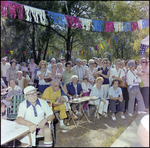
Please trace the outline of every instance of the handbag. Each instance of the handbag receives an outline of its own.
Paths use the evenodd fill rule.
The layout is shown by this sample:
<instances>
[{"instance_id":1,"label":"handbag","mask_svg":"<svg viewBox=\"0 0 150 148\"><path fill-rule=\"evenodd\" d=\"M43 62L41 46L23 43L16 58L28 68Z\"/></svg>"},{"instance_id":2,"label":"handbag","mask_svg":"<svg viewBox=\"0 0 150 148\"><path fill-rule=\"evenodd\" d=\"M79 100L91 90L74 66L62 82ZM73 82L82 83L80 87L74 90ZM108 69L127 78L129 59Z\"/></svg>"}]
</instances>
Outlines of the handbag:
<instances>
[{"instance_id":1,"label":"handbag","mask_svg":"<svg viewBox=\"0 0 150 148\"><path fill-rule=\"evenodd\" d=\"M120 85L119 83L119 87L126 88L127 88L127 82L125 82L127 81L123 82L120 80L119 79ZM121 71L120 72L118 78L120 77Z\"/></svg>"},{"instance_id":2,"label":"handbag","mask_svg":"<svg viewBox=\"0 0 150 148\"><path fill-rule=\"evenodd\" d=\"M50 78L44 78L45 82L47 83L52 81L52 79Z\"/></svg>"},{"instance_id":3,"label":"handbag","mask_svg":"<svg viewBox=\"0 0 150 148\"><path fill-rule=\"evenodd\" d=\"M143 81L140 77L141 81L139 84L139 87L142 88L143 86Z\"/></svg>"},{"instance_id":4,"label":"handbag","mask_svg":"<svg viewBox=\"0 0 150 148\"><path fill-rule=\"evenodd\" d=\"M52 81L52 79L50 78L44 78L45 82L47 83ZM44 75L45 77L46 75L46 71Z\"/></svg>"}]
</instances>

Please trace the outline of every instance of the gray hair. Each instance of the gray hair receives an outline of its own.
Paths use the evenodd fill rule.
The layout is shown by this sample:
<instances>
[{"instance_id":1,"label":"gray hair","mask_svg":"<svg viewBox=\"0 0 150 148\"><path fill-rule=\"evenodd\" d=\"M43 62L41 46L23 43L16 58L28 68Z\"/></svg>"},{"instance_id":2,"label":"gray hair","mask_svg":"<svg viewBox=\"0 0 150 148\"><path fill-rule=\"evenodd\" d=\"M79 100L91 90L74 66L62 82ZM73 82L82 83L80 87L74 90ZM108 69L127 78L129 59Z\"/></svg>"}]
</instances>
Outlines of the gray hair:
<instances>
[{"instance_id":1,"label":"gray hair","mask_svg":"<svg viewBox=\"0 0 150 148\"><path fill-rule=\"evenodd\" d=\"M62 78L62 74L58 73L56 73L55 78L57 76L61 76Z\"/></svg>"},{"instance_id":2,"label":"gray hair","mask_svg":"<svg viewBox=\"0 0 150 148\"><path fill-rule=\"evenodd\" d=\"M114 63L116 64L117 62L121 62L121 60L120 59L116 59Z\"/></svg>"},{"instance_id":3,"label":"gray hair","mask_svg":"<svg viewBox=\"0 0 150 148\"><path fill-rule=\"evenodd\" d=\"M55 81L56 83L56 80L59 84L59 80L55 79L53 79L51 83L53 85Z\"/></svg>"},{"instance_id":4,"label":"gray hair","mask_svg":"<svg viewBox=\"0 0 150 148\"><path fill-rule=\"evenodd\" d=\"M91 62L94 63L94 61L95 60L91 59L89 61L90 64Z\"/></svg>"},{"instance_id":5,"label":"gray hair","mask_svg":"<svg viewBox=\"0 0 150 148\"><path fill-rule=\"evenodd\" d=\"M18 71L17 74L20 73L24 73L22 71Z\"/></svg>"},{"instance_id":6,"label":"gray hair","mask_svg":"<svg viewBox=\"0 0 150 148\"><path fill-rule=\"evenodd\" d=\"M62 65L61 61L60 63L59 61L57 64L58 67L58 65Z\"/></svg>"},{"instance_id":7,"label":"gray hair","mask_svg":"<svg viewBox=\"0 0 150 148\"><path fill-rule=\"evenodd\" d=\"M54 58L52 58L51 61L53 60L56 61L56 59Z\"/></svg>"},{"instance_id":8,"label":"gray hair","mask_svg":"<svg viewBox=\"0 0 150 148\"><path fill-rule=\"evenodd\" d=\"M134 66L135 66L135 61L133 60L129 60L128 63L128 67L131 68Z\"/></svg>"},{"instance_id":9,"label":"gray hair","mask_svg":"<svg viewBox=\"0 0 150 148\"><path fill-rule=\"evenodd\" d=\"M73 75L71 78L72 81L73 78L77 78L78 80L78 76L77 75Z\"/></svg>"}]
</instances>

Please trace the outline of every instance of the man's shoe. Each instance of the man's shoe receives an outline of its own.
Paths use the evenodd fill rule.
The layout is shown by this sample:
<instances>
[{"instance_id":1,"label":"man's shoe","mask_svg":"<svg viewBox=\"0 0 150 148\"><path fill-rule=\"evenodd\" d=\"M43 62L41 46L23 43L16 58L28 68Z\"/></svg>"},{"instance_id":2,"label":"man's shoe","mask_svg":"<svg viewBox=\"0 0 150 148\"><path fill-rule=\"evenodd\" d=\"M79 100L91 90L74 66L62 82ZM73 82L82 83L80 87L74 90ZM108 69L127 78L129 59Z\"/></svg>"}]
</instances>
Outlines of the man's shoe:
<instances>
[{"instance_id":1,"label":"man's shoe","mask_svg":"<svg viewBox=\"0 0 150 148\"><path fill-rule=\"evenodd\" d=\"M64 130L69 130L69 126L68 128L65 124L59 127Z\"/></svg>"}]
</instances>

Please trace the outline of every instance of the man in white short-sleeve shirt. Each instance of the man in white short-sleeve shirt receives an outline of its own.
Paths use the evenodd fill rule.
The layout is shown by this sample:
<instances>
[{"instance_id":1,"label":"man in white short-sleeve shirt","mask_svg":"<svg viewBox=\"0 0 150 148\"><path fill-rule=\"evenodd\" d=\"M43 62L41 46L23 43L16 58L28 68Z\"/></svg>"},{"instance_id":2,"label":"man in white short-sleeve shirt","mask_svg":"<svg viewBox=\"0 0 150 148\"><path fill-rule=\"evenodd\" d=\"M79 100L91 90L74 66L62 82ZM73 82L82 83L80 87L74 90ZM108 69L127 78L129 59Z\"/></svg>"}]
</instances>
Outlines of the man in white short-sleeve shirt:
<instances>
[{"instance_id":1,"label":"man in white short-sleeve shirt","mask_svg":"<svg viewBox=\"0 0 150 148\"><path fill-rule=\"evenodd\" d=\"M31 133L32 145L33 146L35 146L36 142L36 138L35 135L36 133L44 136L44 146L47 147L52 147L52 138L51 129L47 126L46 122L51 121L54 119L54 115L52 110L44 99L37 98L37 92L35 87L31 86L27 86L24 90L24 92L26 100L24 100L21 104L20 102L19 109L17 119L17 123L19 124L28 126ZM22 146L29 146L30 142L29 143L29 138L27 135L18 139L19 140L22 142ZM46 113L46 118L45 116Z\"/></svg>"}]
</instances>

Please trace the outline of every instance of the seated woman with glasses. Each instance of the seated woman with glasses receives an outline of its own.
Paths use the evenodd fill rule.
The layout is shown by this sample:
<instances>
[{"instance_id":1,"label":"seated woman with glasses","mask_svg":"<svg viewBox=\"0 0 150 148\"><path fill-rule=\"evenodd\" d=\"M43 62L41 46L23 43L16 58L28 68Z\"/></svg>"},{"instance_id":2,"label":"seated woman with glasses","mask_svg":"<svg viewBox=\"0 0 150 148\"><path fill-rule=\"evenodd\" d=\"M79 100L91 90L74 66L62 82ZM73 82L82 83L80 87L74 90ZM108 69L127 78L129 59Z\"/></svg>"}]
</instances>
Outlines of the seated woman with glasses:
<instances>
[{"instance_id":1,"label":"seated woman with glasses","mask_svg":"<svg viewBox=\"0 0 150 148\"><path fill-rule=\"evenodd\" d=\"M73 114L73 117L75 120L79 118L71 111L71 108L69 103L66 103L68 101L67 93L68 93L66 85L63 81L62 83L62 75L59 73L56 74L56 79L60 81L60 84L59 82L61 91L61 96L65 98L65 100L66 102L65 101L64 104L66 108L66 111L69 111L70 114Z\"/></svg>"},{"instance_id":2,"label":"seated woman with glasses","mask_svg":"<svg viewBox=\"0 0 150 148\"><path fill-rule=\"evenodd\" d=\"M47 66L46 61L42 60L41 60L39 64L40 71L39 69L37 72L37 77L39 78L39 82L38 87L39 92L43 93L46 88L49 87L50 83L51 82L47 82L43 79L46 78L51 78L51 73L47 68L46 70Z\"/></svg>"}]
</instances>

